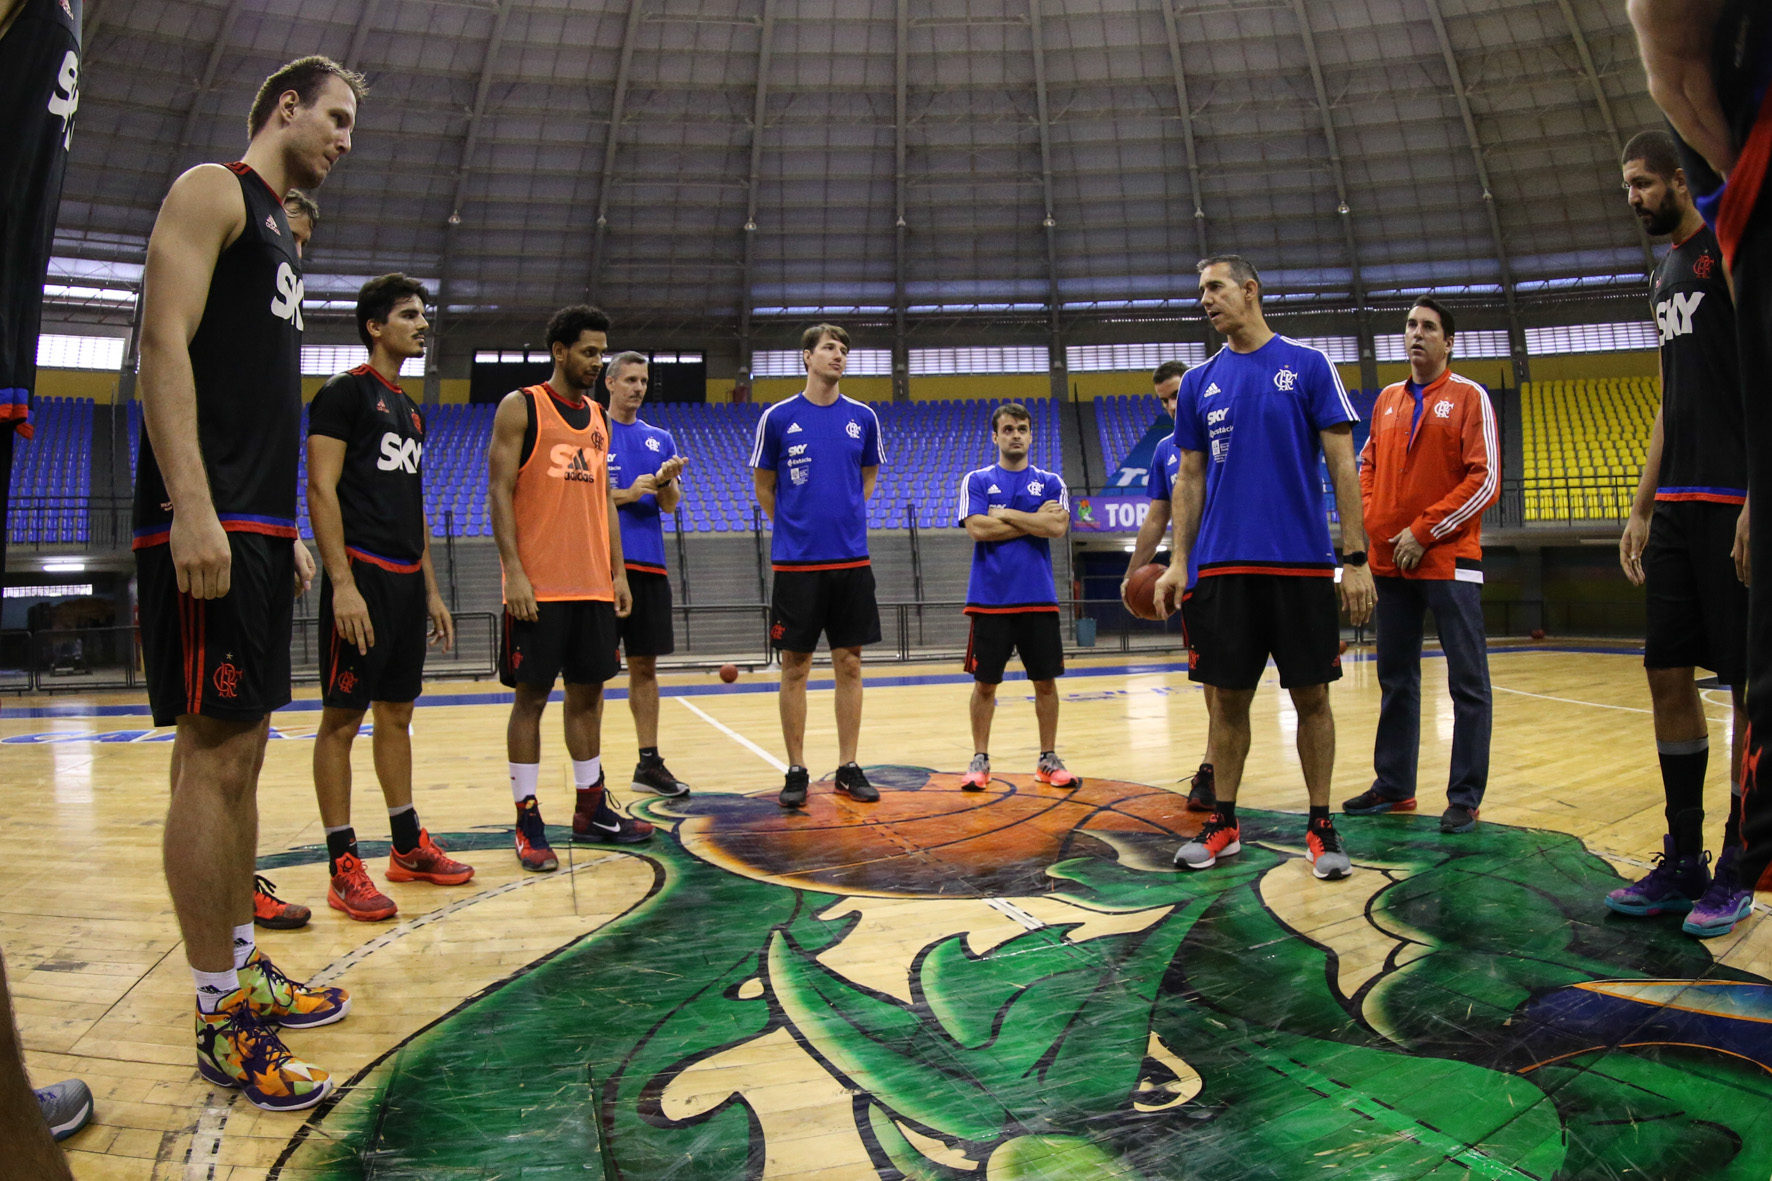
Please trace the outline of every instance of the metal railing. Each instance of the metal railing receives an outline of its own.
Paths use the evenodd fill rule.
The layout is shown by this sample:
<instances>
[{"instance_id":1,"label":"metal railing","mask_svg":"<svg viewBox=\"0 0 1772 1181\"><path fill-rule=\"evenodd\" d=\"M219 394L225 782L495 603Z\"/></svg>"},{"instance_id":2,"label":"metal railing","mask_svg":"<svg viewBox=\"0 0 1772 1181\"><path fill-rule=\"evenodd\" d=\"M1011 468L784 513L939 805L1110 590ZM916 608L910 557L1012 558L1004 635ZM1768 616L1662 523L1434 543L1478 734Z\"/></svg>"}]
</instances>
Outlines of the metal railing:
<instances>
[{"instance_id":1,"label":"metal railing","mask_svg":"<svg viewBox=\"0 0 1772 1181\"><path fill-rule=\"evenodd\" d=\"M94 550L128 549L131 539L132 503L131 499L78 496L15 496L9 502L6 521L8 546L38 549L76 546Z\"/></svg>"}]
</instances>

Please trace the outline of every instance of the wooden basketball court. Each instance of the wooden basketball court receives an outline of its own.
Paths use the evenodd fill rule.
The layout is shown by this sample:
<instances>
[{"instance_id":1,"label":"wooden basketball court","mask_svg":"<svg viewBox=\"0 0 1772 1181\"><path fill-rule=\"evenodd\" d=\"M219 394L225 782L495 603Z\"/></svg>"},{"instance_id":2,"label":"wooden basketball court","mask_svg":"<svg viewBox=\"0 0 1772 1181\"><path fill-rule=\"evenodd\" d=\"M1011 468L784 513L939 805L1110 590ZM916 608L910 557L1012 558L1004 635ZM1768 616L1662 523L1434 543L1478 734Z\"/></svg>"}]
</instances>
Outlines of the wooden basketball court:
<instances>
[{"instance_id":1,"label":"wooden basketball court","mask_svg":"<svg viewBox=\"0 0 1772 1181\"><path fill-rule=\"evenodd\" d=\"M749 672L731 687L702 672L666 676L662 750L696 796L669 803L617 792L661 827L649 847L567 849L569 770L555 708L544 721L543 808L562 854L559 873L526 875L511 852L503 738L508 697L493 683L436 684L414 714L415 798L425 824L479 873L461 888L383 883L386 825L366 743L358 744L356 823L372 873L402 911L384 924L355 923L325 906L325 851L310 778L313 693L275 716L260 792L260 865L282 896L315 907L307 929L258 935L283 968L350 989L350 1018L287 1040L348 1085L308 1117L267 1114L199 1080L192 1063L190 982L159 863L169 747L138 699L32 698L0 712L0 933L34 1082L81 1076L97 1096L95 1121L65 1145L81 1178L878 1178L1459 1177L1761 1177L1772 1171L1772 936L1761 914L1708 944L1681 935L1677 918L1625 920L1600 900L1659 849L1662 804L1640 656L1627 647L1553 643L1497 646L1493 775L1477 833L1445 838L1436 831L1452 732L1442 661L1424 660L1421 814L1339 820L1358 870L1349 882L1316 882L1301 855L1304 800L1289 706L1273 681L1258 695L1241 807L1245 853L1211 872L1183 875L1168 857L1198 822L1181 804L1206 739L1202 698L1178 664L1132 656L1076 661L1065 681L1059 752L1086 783L1073 797L1034 783L1034 709L1025 681L1004 684L992 744L997 783L984 795L957 790L968 757L967 680L952 665L870 667L861 756L885 796L872 810L815 788L804 816L774 806L782 763L772 677ZM1338 723L1336 802L1367 787L1379 692L1368 651L1352 650L1332 695ZM1728 695L1712 690L1708 847L1716 848L1727 798ZM814 674L807 749L816 776L836 763L828 673ZM613 700L603 730L612 783L625 784L635 745L625 701Z\"/></svg>"}]
</instances>

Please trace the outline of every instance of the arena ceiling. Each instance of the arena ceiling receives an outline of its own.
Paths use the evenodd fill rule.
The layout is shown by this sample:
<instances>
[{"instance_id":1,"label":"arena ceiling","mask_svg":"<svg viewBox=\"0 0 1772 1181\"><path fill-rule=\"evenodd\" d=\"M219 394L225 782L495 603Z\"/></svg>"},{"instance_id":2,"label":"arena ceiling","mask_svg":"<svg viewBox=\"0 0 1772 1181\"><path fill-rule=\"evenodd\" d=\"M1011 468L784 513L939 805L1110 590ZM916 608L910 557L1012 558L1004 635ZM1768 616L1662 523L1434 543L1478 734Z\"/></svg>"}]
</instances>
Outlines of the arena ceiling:
<instances>
[{"instance_id":1,"label":"arena ceiling","mask_svg":"<svg viewBox=\"0 0 1772 1181\"><path fill-rule=\"evenodd\" d=\"M1173 318L1189 304L1194 260L1205 251L1239 251L1257 262L1282 305L1326 309L1383 306L1424 288L1526 311L1574 292L1640 294L1648 247L1623 205L1616 162L1621 139L1657 122L1620 0L251 0L89 0L80 112L58 229L58 278L128 284L167 183L194 162L237 158L245 145L244 114L261 79L284 59L319 51L349 63L371 79L353 152L317 195L325 213L310 256L309 298L349 295L364 277L399 268L442 285L461 325L531 317L588 294L630 324L719 325L764 337L816 310L918 324L974 314L1048 331L1143 315Z\"/></svg>"}]
</instances>

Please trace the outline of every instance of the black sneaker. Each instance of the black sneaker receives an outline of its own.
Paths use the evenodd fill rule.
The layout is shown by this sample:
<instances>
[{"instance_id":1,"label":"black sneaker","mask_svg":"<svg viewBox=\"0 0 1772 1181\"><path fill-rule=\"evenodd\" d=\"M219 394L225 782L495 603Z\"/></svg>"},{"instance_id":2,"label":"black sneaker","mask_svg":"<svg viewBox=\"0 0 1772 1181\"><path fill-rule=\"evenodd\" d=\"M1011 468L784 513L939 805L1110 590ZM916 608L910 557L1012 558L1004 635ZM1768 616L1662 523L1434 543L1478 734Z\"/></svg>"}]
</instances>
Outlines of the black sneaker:
<instances>
[{"instance_id":1,"label":"black sneaker","mask_svg":"<svg viewBox=\"0 0 1772 1181\"><path fill-rule=\"evenodd\" d=\"M778 802L782 807L793 808L803 807L807 798L809 783L809 773L806 767L797 765L789 767L786 773L784 785L778 795Z\"/></svg>"},{"instance_id":2,"label":"black sneaker","mask_svg":"<svg viewBox=\"0 0 1772 1181\"><path fill-rule=\"evenodd\" d=\"M1461 834L1473 831L1477 825L1480 809L1472 809L1452 804L1445 810L1440 819L1440 831L1444 834Z\"/></svg>"},{"instance_id":3,"label":"black sneaker","mask_svg":"<svg viewBox=\"0 0 1772 1181\"><path fill-rule=\"evenodd\" d=\"M1191 786L1187 800L1187 808L1191 811L1211 812L1216 809L1217 803L1214 782L1214 769L1211 763L1202 763L1191 781Z\"/></svg>"},{"instance_id":4,"label":"black sneaker","mask_svg":"<svg viewBox=\"0 0 1772 1181\"><path fill-rule=\"evenodd\" d=\"M690 785L677 779L669 772L664 763L660 762L649 767L644 763L637 764L630 787L634 790L643 790L668 798L686 797L691 794Z\"/></svg>"},{"instance_id":5,"label":"black sneaker","mask_svg":"<svg viewBox=\"0 0 1772 1181\"><path fill-rule=\"evenodd\" d=\"M845 793L858 802L877 802L880 798L878 790L870 784L860 764L852 762L843 765L838 768L835 775L835 788Z\"/></svg>"}]
</instances>

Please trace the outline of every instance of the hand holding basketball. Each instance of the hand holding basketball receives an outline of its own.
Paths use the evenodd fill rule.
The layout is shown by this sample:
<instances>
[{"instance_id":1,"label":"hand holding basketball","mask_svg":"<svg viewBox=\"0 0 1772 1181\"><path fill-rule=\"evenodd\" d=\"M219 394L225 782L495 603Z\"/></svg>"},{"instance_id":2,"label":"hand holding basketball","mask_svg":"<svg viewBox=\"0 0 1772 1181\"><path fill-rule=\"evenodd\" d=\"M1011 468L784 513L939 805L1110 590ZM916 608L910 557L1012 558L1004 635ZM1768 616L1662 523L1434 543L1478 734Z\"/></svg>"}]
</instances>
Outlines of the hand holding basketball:
<instances>
[{"instance_id":1,"label":"hand holding basketball","mask_svg":"<svg viewBox=\"0 0 1772 1181\"><path fill-rule=\"evenodd\" d=\"M1153 621L1162 621L1172 612L1163 606L1159 598L1159 583L1168 568L1154 562L1138 568L1125 581L1122 599L1126 609L1137 618Z\"/></svg>"}]
</instances>

